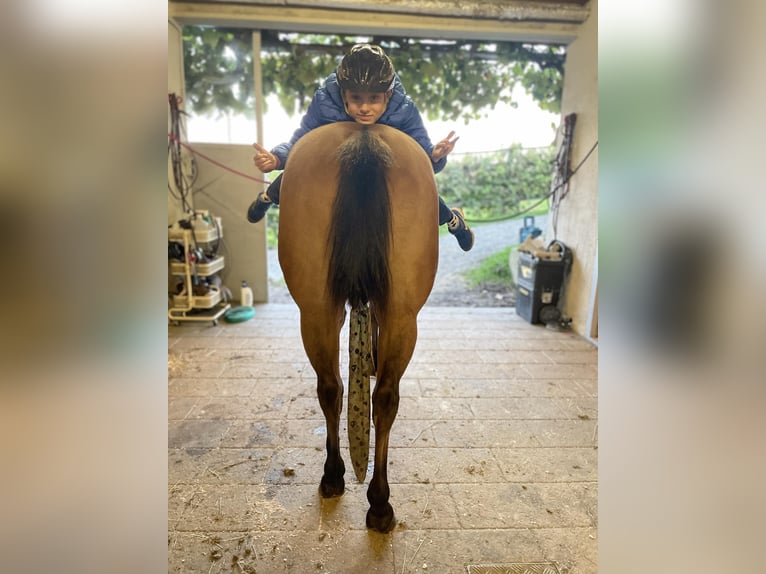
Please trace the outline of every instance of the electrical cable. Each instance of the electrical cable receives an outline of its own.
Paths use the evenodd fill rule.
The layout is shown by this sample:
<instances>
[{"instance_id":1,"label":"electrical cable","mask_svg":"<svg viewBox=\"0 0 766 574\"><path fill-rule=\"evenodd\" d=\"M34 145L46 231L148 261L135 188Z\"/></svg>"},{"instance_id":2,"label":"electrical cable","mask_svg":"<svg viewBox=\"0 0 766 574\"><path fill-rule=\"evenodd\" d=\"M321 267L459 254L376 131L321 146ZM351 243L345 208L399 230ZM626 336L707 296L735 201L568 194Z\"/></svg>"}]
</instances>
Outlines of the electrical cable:
<instances>
[{"instance_id":1,"label":"electrical cable","mask_svg":"<svg viewBox=\"0 0 766 574\"><path fill-rule=\"evenodd\" d=\"M172 175L172 181L168 180L168 188L172 196L180 201L184 212L191 213L193 209L189 200L191 190L198 176L198 171L196 161L192 155L189 159L189 167L185 170L181 144L182 138L186 136L184 123L182 116L186 113L178 107L183 99L174 93L168 93L168 100L170 111L170 128L168 146L168 152Z\"/></svg>"}]
</instances>

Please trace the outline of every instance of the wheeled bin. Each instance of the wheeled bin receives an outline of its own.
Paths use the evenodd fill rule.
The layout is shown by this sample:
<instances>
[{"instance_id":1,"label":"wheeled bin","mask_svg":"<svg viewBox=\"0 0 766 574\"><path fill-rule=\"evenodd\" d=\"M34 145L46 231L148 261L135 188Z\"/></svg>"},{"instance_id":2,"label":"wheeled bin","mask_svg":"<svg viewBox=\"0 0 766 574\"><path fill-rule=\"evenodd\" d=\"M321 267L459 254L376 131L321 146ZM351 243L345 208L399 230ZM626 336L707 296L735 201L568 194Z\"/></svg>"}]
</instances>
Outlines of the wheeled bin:
<instances>
[{"instance_id":1,"label":"wheeled bin","mask_svg":"<svg viewBox=\"0 0 766 574\"><path fill-rule=\"evenodd\" d=\"M571 266L572 260L571 250L559 241L552 241L544 252L535 254L523 251L519 252L517 280L517 293L516 310L517 314L532 324L554 322L559 320L561 315L558 305L566 277Z\"/></svg>"}]
</instances>

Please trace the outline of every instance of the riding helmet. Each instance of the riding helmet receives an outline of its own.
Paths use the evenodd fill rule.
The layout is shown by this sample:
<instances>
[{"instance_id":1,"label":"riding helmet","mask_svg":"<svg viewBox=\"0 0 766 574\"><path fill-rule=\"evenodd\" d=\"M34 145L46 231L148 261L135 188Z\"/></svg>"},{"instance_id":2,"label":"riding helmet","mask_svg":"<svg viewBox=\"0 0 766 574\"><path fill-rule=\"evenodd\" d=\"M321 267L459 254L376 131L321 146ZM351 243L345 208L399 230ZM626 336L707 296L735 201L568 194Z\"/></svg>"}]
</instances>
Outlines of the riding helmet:
<instances>
[{"instance_id":1,"label":"riding helmet","mask_svg":"<svg viewBox=\"0 0 766 574\"><path fill-rule=\"evenodd\" d=\"M337 70L338 83L343 91L348 90L363 92L386 92L393 89L394 83L394 68L390 59L379 46L368 44L358 44L353 46L349 52L342 60Z\"/></svg>"}]
</instances>

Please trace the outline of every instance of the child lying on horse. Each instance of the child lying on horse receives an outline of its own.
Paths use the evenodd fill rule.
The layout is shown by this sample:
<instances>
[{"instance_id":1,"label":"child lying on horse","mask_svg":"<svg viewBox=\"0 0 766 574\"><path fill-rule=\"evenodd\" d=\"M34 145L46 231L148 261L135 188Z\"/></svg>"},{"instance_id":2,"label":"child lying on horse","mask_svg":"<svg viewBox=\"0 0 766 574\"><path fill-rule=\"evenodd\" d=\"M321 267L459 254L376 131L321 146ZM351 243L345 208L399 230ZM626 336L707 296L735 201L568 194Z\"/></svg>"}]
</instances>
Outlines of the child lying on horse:
<instances>
[{"instance_id":1,"label":"child lying on horse","mask_svg":"<svg viewBox=\"0 0 766 574\"><path fill-rule=\"evenodd\" d=\"M421 145L431 159L435 174L442 170L458 138L453 139L454 131L435 145L432 144L415 103L406 93L390 59L379 46L360 44L353 47L341 62L337 70L326 78L324 86L318 89L300 125L289 142L281 144L269 151L257 144L253 144L257 151L253 161L262 173L284 168L292 146L304 135L313 129L333 122L353 120L366 125L380 123L399 129L410 136ZM474 244L474 234L466 223L461 208L450 209L439 197L439 225L447 223L449 232L455 236L462 250L469 251ZM282 175L280 174L248 209L248 220L254 223L261 220L271 205L279 203L279 192Z\"/></svg>"}]
</instances>

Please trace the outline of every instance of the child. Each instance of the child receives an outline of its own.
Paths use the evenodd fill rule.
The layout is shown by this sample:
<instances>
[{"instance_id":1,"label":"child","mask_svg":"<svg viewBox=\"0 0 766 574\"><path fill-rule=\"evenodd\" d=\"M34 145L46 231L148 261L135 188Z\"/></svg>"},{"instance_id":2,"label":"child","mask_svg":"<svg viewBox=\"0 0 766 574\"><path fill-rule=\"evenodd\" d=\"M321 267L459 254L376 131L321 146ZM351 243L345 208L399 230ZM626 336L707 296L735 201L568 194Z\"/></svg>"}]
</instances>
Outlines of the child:
<instances>
[{"instance_id":1,"label":"child","mask_svg":"<svg viewBox=\"0 0 766 574\"><path fill-rule=\"evenodd\" d=\"M430 157L436 174L446 166L446 156L452 151L457 140L452 132L434 146L431 142L415 103L407 96L390 59L379 46L367 44L354 45L335 71L326 78L324 86L317 90L299 128L288 143L280 144L269 152L258 144L253 144L258 153L254 157L254 163L262 173L284 168L292 146L307 132L320 126L339 121L355 121L362 124L370 125L378 122L398 129L408 134L419 143ZM469 251L473 246L475 236L466 223L461 208L450 209L439 197L439 225L447 223L449 232L455 236L462 250ZM248 220L254 223L261 220L272 203L279 203L280 174L248 209Z\"/></svg>"}]
</instances>

